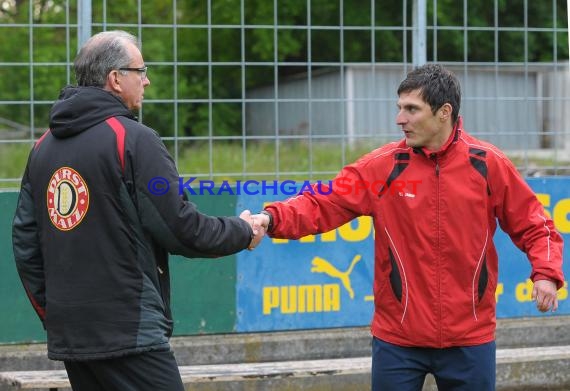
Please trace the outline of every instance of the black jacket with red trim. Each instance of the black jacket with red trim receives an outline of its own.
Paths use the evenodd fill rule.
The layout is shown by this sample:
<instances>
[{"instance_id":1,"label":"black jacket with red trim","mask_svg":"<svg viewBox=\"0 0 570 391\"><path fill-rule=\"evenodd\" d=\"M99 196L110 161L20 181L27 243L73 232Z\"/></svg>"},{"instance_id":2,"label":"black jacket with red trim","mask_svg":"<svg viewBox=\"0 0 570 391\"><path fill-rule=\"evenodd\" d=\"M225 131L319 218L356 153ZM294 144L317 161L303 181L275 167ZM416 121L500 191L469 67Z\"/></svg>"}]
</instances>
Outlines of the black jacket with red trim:
<instances>
[{"instance_id":1,"label":"black jacket with red trim","mask_svg":"<svg viewBox=\"0 0 570 391\"><path fill-rule=\"evenodd\" d=\"M498 223L518 248L526 253L532 267L530 278L534 281L544 279L555 281L559 289L564 283L562 268L563 240L533 192L504 154L491 144L478 140L462 130L461 118L447 144L441 151L431 153L406 146L405 140L388 144L366 155L354 163L343 168L334 181L332 191L324 193L317 190L266 206L273 219L272 237L294 239L331 230L361 216L371 216L374 224L374 298L375 310L371 327L373 335L385 341L402 346L442 348L483 344L495 339L496 290L498 279L498 257L493 238Z\"/></svg>"},{"instance_id":2,"label":"black jacket with red trim","mask_svg":"<svg viewBox=\"0 0 570 391\"><path fill-rule=\"evenodd\" d=\"M172 333L168 253L192 257L217 257L231 254L247 248L252 236L250 225L238 217L212 217L201 214L185 195L178 192L179 175L174 163L156 132L138 122L120 99L101 89L92 87L66 87L51 110L50 128L32 149L24 175L13 225L13 247L17 268L26 292L47 331L49 358L63 360L81 360L102 359L151 350L169 349L169 338ZM160 187L165 194L155 195L149 191L153 178L159 178Z\"/></svg>"}]
</instances>

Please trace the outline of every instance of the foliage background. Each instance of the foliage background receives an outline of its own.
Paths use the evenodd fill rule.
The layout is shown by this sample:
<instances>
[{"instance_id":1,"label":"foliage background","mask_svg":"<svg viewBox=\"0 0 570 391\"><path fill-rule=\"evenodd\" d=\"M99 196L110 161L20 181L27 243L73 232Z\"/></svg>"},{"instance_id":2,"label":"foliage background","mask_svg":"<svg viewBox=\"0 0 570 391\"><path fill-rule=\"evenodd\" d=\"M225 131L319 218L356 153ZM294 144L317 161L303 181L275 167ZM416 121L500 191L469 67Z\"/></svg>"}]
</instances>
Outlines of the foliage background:
<instances>
[{"instance_id":1,"label":"foliage background","mask_svg":"<svg viewBox=\"0 0 570 391\"><path fill-rule=\"evenodd\" d=\"M182 1L118 0L112 2L93 0L93 32L118 28L126 30L140 37L152 84L145 96L144 121L166 137L238 136L244 133L243 91L261 85L272 84L281 79L325 67L353 63L410 62L412 46L412 1L370 0L317 0L295 1L239 0L186 0ZM45 130L50 106L63 86L74 83L72 62L77 50L77 1L61 0L0 0L0 119L14 127L34 128L37 135ZM438 0L428 2L428 61L463 62L555 62L568 60L567 10L565 0L543 1L509 0Z\"/></svg>"}]
</instances>

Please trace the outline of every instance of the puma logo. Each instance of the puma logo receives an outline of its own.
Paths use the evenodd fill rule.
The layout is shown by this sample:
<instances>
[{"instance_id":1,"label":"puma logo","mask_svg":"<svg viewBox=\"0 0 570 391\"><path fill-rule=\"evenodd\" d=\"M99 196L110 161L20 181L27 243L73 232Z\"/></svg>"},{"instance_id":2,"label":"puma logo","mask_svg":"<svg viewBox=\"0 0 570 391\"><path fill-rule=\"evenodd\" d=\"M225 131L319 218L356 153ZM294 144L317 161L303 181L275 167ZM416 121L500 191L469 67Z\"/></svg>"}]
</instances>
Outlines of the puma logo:
<instances>
[{"instance_id":1,"label":"puma logo","mask_svg":"<svg viewBox=\"0 0 570 391\"><path fill-rule=\"evenodd\" d=\"M325 259L318 257L314 257L312 261L312 265L311 272L316 273L325 273L331 277L341 279L342 284L349 294L350 298L353 299L354 297L354 292L351 286L350 276L355 266L361 259L361 255L356 255L351 262L350 266L347 270L343 272L339 270L333 265Z\"/></svg>"}]
</instances>

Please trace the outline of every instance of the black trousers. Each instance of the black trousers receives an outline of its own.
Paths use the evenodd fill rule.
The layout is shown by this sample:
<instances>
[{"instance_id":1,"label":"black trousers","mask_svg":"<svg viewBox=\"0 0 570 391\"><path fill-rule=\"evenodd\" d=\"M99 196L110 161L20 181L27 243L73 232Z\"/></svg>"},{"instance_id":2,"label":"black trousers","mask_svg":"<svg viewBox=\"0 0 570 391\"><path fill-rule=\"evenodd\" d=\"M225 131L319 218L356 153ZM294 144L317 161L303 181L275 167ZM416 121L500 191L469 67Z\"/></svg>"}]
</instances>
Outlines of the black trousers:
<instances>
[{"instance_id":1,"label":"black trousers","mask_svg":"<svg viewBox=\"0 0 570 391\"><path fill-rule=\"evenodd\" d=\"M86 361L64 361L65 366L73 391L185 391L182 382L175 357L171 351L152 351L113 359Z\"/></svg>"}]
</instances>

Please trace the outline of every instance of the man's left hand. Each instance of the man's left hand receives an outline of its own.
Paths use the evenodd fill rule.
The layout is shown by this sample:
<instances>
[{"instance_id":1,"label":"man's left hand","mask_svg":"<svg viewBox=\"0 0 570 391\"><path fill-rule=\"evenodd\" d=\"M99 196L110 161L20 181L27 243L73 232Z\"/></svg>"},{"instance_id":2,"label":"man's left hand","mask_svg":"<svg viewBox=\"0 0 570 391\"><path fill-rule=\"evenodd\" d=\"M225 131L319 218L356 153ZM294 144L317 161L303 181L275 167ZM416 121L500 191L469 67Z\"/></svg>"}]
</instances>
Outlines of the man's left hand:
<instances>
[{"instance_id":1,"label":"man's left hand","mask_svg":"<svg viewBox=\"0 0 570 391\"><path fill-rule=\"evenodd\" d=\"M538 310L542 312L546 312L551 309L553 313L557 310L558 306L557 292L556 283L552 281L546 280L538 280L534 282L534 287L532 293L532 299L536 301L536 305Z\"/></svg>"}]
</instances>

